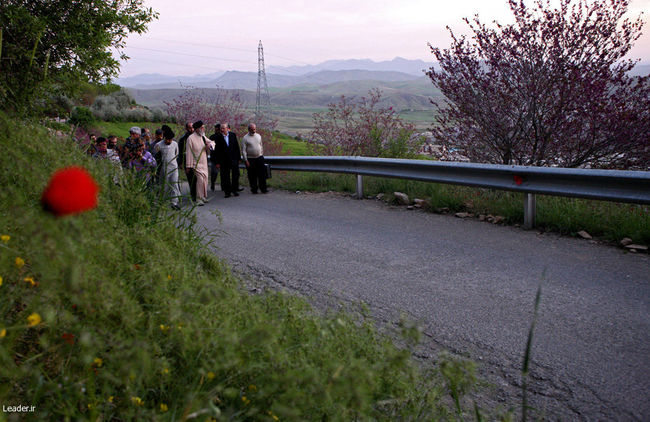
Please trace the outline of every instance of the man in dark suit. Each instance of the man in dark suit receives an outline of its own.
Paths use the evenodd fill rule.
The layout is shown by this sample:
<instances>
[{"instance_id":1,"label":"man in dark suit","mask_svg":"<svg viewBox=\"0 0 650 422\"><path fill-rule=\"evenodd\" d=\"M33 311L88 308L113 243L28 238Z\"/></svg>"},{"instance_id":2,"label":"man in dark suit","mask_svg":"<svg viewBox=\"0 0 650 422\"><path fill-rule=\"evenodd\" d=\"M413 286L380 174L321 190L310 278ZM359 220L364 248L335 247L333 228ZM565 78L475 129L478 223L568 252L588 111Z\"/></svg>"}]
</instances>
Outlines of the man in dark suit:
<instances>
[{"instance_id":1,"label":"man in dark suit","mask_svg":"<svg viewBox=\"0 0 650 422\"><path fill-rule=\"evenodd\" d=\"M210 174L210 182L211 190L214 191L215 189L215 185L219 170L217 166L219 164L218 159L216 148L217 143L219 143L221 135L220 130L220 123L216 123L214 127L214 133L208 138L215 142L215 148L211 151L209 156Z\"/></svg>"},{"instance_id":2,"label":"man in dark suit","mask_svg":"<svg viewBox=\"0 0 650 422\"><path fill-rule=\"evenodd\" d=\"M223 122L220 126L220 133L214 135L214 139L210 138L215 141L216 145L213 154L216 161L216 167L220 170L221 176L221 187L226 199L232 195L239 196L239 163L241 159L241 155L239 143L235 133L229 131L229 125Z\"/></svg>"},{"instance_id":3,"label":"man in dark suit","mask_svg":"<svg viewBox=\"0 0 650 422\"><path fill-rule=\"evenodd\" d=\"M178 140L179 152L177 159L178 168L183 170L187 177L189 182L193 173L187 171L185 162L186 144L187 138L194 132L193 123L188 121L185 126L186 131L184 135Z\"/></svg>"}]
</instances>

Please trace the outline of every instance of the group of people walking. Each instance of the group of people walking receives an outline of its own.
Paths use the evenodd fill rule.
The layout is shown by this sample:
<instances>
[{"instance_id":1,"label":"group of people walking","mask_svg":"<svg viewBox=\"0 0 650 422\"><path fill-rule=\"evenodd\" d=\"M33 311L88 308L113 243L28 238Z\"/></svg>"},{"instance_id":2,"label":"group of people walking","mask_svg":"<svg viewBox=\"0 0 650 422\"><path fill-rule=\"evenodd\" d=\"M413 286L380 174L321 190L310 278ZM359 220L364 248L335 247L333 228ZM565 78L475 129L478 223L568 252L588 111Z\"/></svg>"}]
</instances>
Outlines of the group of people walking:
<instances>
[{"instance_id":1,"label":"group of people walking","mask_svg":"<svg viewBox=\"0 0 650 422\"><path fill-rule=\"evenodd\" d=\"M191 200L194 204L201 206L208 202L208 182L213 192L218 174L221 174L221 188L226 198L239 196L239 192L243 190L239 186L239 164L243 161L247 170L251 193L268 193L262 140L254 123L249 123L247 133L242 137L241 146L235 132L231 132L228 123L215 124L215 133L208 138L205 134L205 125L200 120L193 123L189 122L185 125L185 134L176 141L174 132L166 124L156 131L155 139L148 141L139 127L131 127L129 136L121 147L117 147L117 138L112 136L107 139L96 138L93 157L108 158L122 164L123 168L132 169L142 175L149 184L159 183L163 186L173 208L178 209L181 195L179 185L179 169L183 170L189 183Z\"/></svg>"},{"instance_id":2,"label":"group of people walking","mask_svg":"<svg viewBox=\"0 0 650 422\"><path fill-rule=\"evenodd\" d=\"M221 175L221 189L226 199L232 196L239 196L239 163L244 161L247 171L252 194L268 192L264 164L262 140L254 123L248 124L248 133L242 138L241 147L235 132L230 131L230 127L227 123L215 124L215 133L208 138L205 135L205 126L201 120L193 123L186 123L186 132L179 140L179 147L182 152L178 162L183 164L190 188L190 196L199 206L208 201L208 183L214 192L217 174Z\"/></svg>"}]
</instances>

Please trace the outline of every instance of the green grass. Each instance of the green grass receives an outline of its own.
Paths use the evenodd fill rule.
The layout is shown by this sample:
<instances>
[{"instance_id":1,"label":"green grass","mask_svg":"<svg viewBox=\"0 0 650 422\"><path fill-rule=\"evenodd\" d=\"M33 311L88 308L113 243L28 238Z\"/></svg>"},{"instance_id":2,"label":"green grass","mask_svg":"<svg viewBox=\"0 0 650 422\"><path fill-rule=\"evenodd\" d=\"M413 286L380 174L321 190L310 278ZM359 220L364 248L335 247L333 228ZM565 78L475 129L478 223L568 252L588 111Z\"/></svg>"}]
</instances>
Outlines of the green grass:
<instances>
[{"instance_id":1,"label":"green grass","mask_svg":"<svg viewBox=\"0 0 650 422\"><path fill-rule=\"evenodd\" d=\"M144 189L141 182L127 172L119 187L112 182L112 164L87 158L71 140L52 138L43 128L0 115L0 166L0 235L6 236L0 243L0 402L36 405L37 413L23 415L30 420L173 420L198 419L271 421L276 420L444 420L453 418L454 410L440 398L447 389L440 373L424 373L411 361L409 349L397 347L377 333L372 322L345 314L319 315L302 299L280 293L250 295L195 232L192 214L175 215ZM38 199L54 169L76 164L86 167L102 187L97 209L73 217L55 218L42 210ZM28 317L34 313L43 317L40 323L29 327ZM17 257L25 261L24 267L16 266ZM31 276L37 285L26 282Z\"/></svg>"},{"instance_id":2,"label":"green grass","mask_svg":"<svg viewBox=\"0 0 650 422\"><path fill-rule=\"evenodd\" d=\"M278 141L282 144L283 148L282 154L286 155L299 156L314 155L310 145L307 142L298 140L288 135L278 132L272 133L277 137Z\"/></svg>"},{"instance_id":3,"label":"green grass","mask_svg":"<svg viewBox=\"0 0 650 422\"><path fill-rule=\"evenodd\" d=\"M632 238L635 243L650 244L650 207L641 205L627 204L538 195L536 225L539 229L571 235L583 230L606 241L617 242L626 237ZM408 194L411 199L417 198L429 200L430 210L436 212L454 212L465 211L480 214L489 214L503 216L506 224L523 224L523 194L510 192L387 178L363 177L364 196L374 196L381 193L386 194L386 199L391 200L393 192L399 191ZM292 190L356 192L356 177L352 175L344 175L319 173L281 172L275 171L269 185L273 187Z\"/></svg>"},{"instance_id":4,"label":"green grass","mask_svg":"<svg viewBox=\"0 0 650 422\"><path fill-rule=\"evenodd\" d=\"M153 136L155 129L159 128L165 123L157 122L110 122L100 121L95 124L95 128L100 131L102 136L116 135L116 136L125 138L129 136L129 129L134 126L142 128L148 128ZM179 137L184 133L182 125L168 124L176 132Z\"/></svg>"}]
</instances>

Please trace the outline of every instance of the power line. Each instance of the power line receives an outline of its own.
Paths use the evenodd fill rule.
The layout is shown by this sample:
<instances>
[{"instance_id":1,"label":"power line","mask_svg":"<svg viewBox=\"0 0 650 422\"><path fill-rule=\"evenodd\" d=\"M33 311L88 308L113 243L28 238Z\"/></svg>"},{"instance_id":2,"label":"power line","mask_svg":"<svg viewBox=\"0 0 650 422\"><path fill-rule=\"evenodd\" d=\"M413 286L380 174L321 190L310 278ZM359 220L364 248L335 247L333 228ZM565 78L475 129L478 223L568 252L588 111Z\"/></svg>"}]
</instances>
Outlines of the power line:
<instances>
[{"instance_id":1,"label":"power line","mask_svg":"<svg viewBox=\"0 0 650 422\"><path fill-rule=\"evenodd\" d=\"M171 65L180 66L187 65L187 63L176 62L172 62L155 59L151 59L137 58L130 57L127 61L134 60L141 61L145 61ZM194 68L198 67L208 69L214 71L214 67L203 66L194 64L192 64L191 67Z\"/></svg>"},{"instance_id":2,"label":"power line","mask_svg":"<svg viewBox=\"0 0 650 422\"><path fill-rule=\"evenodd\" d=\"M233 59L224 58L212 56L208 56L192 54L172 51L155 49L140 47L134 47L126 47L129 48L156 52L160 52L170 54L187 56L219 60L226 61L236 62L249 63L253 63L252 61Z\"/></svg>"},{"instance_id":3,"label":"power line","mask_svg":"<svg viewBox=\"0 0 650 422\"><path fill-rule=\"evenodd\" d=\"M243 60L231 59L212 56L198 55L179 52L171 52L167 50L154 49L141 47L126 47L129 48L164 53L169 54L218 60L225 61L238 62L252 64L252 62ZM221 47L205 44L184 42L182 41L174 41L159 39L158 38L144 37L144 38L162 41L174 42L182 44L213 47L250 52L250 50L231 47ZM313 82L320 82L324 84L332 83L331 82L317 77L310 76ZM134 58L137 60L146 60L155 61L168 64L181 65L185 63L176 63L166 62L154 59L144 59ZM303 76L305 75L285 68L283 71L297 76ZM196 65L192 63L192 67L200 67L213 70L215 69L205 66ZM310 64L291 59L285 58L286 60L290 60L299 63L303 63L311 66ZM267 54L268 56L283 57L278 55ZM259 66L259 53L258 55L258 68ZM267 93L268 91L268 85L267 87Z\"/></svg>"},{"instance_id":4,"label":"power line","mask_svg":"<svg viewBox=\"0 0 650 422\"><path fill-rule=\"evenodd\" d=\"M142 37L142 38L160 41L182 44L200 46L224 49L238 51L250 52L251 50L249 49L221 46L210 44L201 43L185 42L187 41L169 40L152 37ZM277 57L286 60L305 65L312 65L312 64L294 59L286 57L273 54L266 53L266 56Z\"/></svg>"}]
</instances>

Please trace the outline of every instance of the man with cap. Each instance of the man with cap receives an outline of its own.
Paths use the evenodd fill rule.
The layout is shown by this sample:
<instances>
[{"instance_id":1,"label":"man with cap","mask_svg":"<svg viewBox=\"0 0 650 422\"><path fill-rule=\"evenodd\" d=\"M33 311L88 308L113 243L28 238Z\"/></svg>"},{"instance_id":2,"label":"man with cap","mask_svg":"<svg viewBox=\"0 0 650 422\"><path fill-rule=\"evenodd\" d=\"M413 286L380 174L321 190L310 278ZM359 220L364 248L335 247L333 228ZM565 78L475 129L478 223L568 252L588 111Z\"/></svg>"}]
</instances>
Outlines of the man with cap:
<instances>
[{"instance_id":1,"label":"man with cap","mask_svg":"<svg viewBox=\"0 0 650 422\"><path fill-rule=\"evenodd\" d=\"M187 138L186 145L186 153L185 162L186 170L190 176L190 192L192 200L201 206L208 202L207 194L208 178L208 164L207 157L209 150L214 148L214 142L206 138L204 135L205 128L203 122L199 120L193 124L194 132Z\"/></svg>"},{"instance_id":2,"label":"man with cap","mask_svg":"<svg viewBox=\"0 0 650 422\"><path fill-rule=\"evenodd\" d=\"M141 131L140 127L134 126L129 129L129 137L126 138L125 143L121 149L126 152L122 158L123 164L125 167L130 158L129 153L130 151L134 151L136 146L140 144Z\"/></svg>"}]
</instances>

